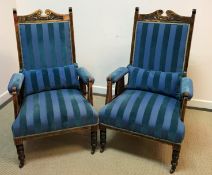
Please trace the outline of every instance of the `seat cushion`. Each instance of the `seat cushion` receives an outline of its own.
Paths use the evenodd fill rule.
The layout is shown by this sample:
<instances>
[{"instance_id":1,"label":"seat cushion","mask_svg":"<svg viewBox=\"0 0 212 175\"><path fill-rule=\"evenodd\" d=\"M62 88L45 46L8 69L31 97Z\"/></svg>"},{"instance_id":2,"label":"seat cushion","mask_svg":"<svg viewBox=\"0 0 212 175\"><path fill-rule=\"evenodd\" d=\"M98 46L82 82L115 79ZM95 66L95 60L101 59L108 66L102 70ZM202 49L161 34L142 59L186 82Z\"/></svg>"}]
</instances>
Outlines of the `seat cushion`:
<instances>
[{"instance_id":1,"label":"seat cushion","mask_svg":"<svg viewBox=\"0 0 212 175\"><path fill-rule=\"evenodd\" d=\"M140 68L129 65L128 67L129 71L129 75L127 88L129 89L142 90L149 91L166 95L171 96L177 98L181 95L179 95L180 87L180 82L182 75L183 74L178 72L172 73L174 72L169 72L153 71Z\"/></svg>"},{"instance_id":2,"label":"seat cushion","mask_svg":"<svg viewBox=\"0 0 212 175\"><path fill-rule=\"evenodd\" d=\"M99 114L99 119L101 124L105 124L113 127L123 129L134 132L144 135L164 140L175 143L181 143L184 137L184 125L180 118L180 102L174 98L154 93L144 91L136 90L125 90L124 92L102 108Z\"/></svg>"},{"instance_id":3,"label":"seat cushion","mask_svg":"<svg viewBox=\"0 0 212 175\"><path fill-rule=\"evenodd\" d=\"M48 132L69 128L78 127L89 125L97 124L98 120L97 119L97 114L94 109L91 105L82 95L80 91L73 89L62 89L60 90L55 90L42 92L30 95L26 97L18 115L12 126L12 129L14 137L18 137Z\"/></svg>"},{"instance_id":4,"label":"seat cushion","mask_svg":"<svg viewBox=\"0 0 212 175\"><path fill-rule=\"evenodd\" d=\"M39 69L31 70L25 70L23 71L24 77L24 93L25 95L29 95L35 93L36 93L47 90L53 90L60 89L65 88L63 89L70 88L79 88L79 82L77 73L76 69L76 65L72 64L67 66L50 68Z\"/></svg>"}]
</instances>

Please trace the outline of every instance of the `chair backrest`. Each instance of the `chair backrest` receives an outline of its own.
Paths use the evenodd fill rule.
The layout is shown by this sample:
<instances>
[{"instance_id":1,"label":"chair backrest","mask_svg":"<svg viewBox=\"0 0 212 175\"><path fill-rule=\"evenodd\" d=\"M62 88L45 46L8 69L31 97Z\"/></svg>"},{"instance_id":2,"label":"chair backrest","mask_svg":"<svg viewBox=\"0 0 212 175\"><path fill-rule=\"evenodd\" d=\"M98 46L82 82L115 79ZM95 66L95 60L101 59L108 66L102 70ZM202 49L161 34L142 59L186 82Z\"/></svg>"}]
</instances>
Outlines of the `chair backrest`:
<instances>
[{"instance_id":1,"label":"chair backrest","mask_svg":"<svg viewBox=\"0 0 212 175\"><path fill-rule=\"evenodd\" d=\"M38 10L33 13L29 15L21 16L17 16L17 11L13 10L14 21L15 25L16 32L17 44L19 59L19 65L20 69L25 69L27 70L45 68L58 67L68 65L76 62L75 57L74 33L73 28L73 21L72 10L73 9L69 8L69 14L63 14L65 15L58 14L48 9L45 12L46 16L42 16L42 11Z\"/></svg>"},{"instance_id":2,"label":"chair backrest","mask_svg":"<svg viewBox=\"0 0 212 175\"><path fill-rule=\"evenodd\" d=\"M194 23L195 15L197 10L192 10L192 16L190 17L181 16L169 10L166 11L166 16L163 16L163 10L158 10L149 14L139 14L139 9L137 6L135 10L134 23L133 34L131 47L131 51L130 64L136 67L140 67L149 70L161 71L166 72L182 72L186 73L187 71L189 55Z\"/></svg>"}]
</instances>

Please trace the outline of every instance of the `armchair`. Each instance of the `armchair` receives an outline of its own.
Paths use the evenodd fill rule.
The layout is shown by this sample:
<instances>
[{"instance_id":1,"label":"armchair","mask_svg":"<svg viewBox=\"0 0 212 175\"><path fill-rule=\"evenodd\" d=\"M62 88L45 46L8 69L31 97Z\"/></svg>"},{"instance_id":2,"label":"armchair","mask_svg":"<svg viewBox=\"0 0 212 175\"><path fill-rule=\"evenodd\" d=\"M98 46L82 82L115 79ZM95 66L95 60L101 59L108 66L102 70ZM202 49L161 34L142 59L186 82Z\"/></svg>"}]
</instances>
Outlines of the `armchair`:
<instances>
[{"instance_id":1,"label":"armchair","mask_svg":"<svg viewBox=\"0 0 212 175\"><path fill-rule=\"evenodd\" d=\"M95 80L85 68L79 68L76 62L75 53L73 22L72 8L69 8L69 14L61 15L47 9L44 17L39 9L30 15L21 16L17 16L17 10L13 11L16 34L20 71L12 76L8 86L8 91L13 97L14 111L15 119L12 125L12 129L14 140L17 150L20 168L24 167L25 158L23 141L38 138L40 138L67 133L76 130L86 128L90 129L91 135L91 153L94 154L97 144L97 135L98 119L97 114L93 106L92 86ZM87 92L87 100L85 97Z\"/></svg>"},{"instance_id":2,"label":"armchair","mask_svg":"<svg viewBox=\"0 0 212 175\"><path fill-rule=\"evenodd\" d=\"M163 11L159 10L149 14L139 14L139 9L135 8L133 34L131 48L130 62L129 66L119 68L112 73L107 78L107 84L106 105L99 111L100 143L100 152L104 151L106 144L106 128L112 129L158 141L172 145L173 149L170 173L174 172L178 163L179 154L185 131L184 117L187 100L191 99L193 95L193 91L192 80L186 77L193 29L196 10L192 10L192 17L181 16L170 10L166 11L166 16L163 16ZM115 90L115 96L112 95L112 85L116 83ZM128 75L128 82L125 86L124 75Z\"/></svg>"}]
</instances>

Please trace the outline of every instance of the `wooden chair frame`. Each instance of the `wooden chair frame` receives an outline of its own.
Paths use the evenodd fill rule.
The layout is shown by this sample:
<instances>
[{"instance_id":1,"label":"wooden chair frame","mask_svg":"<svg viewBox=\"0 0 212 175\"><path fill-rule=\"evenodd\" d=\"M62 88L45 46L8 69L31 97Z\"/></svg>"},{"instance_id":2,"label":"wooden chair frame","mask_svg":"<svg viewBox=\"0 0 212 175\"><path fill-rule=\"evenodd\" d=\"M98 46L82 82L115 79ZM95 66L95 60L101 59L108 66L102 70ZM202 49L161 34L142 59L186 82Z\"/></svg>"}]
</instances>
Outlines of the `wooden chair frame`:
<instances>
[{"instance_id":1,"label":"wooden chair frame","mask_svg":"<svg viewBox=\"0 0 212 175\"><path fill-rule=\"evenodd\" d=\"M35 11L31 14L23 16L17 16L17 12L16 9L13 9L13 13L15 29L16 33L17 46L19 62L19 69L22 70L23 68L21 45L19 33L19 24L28 23L40 23L57 22L70 21L70 30L72 53L72 63L76 63L75 46L74 37L73 16L72 9L70 6L69 10L69 14L58 14L50 10L49 9L45 10L45 16L42 15L42 11L40 10ZM80 127L72 128L61 130L51 132L32 135L28 136L18 137L14 138L14 142L16 146L18 155L18 158L20 162L19 167L21 168L24 166L25 158L23 141L31 139L35 139L40 138L52 136L68 133L74 130L75 131L81 129L90 129L91 133L91 154L94 154L95 150L97 146L97 134L98 124L94 125L92 125L84 127ZM21 93L17 93L16 88L14 87L12 92L12 96L14 107L14 112L15 120L17 116L21 107L23 100L23 87L20 92ZM85 98L87 93L87 100L93 105L93 94L92 90L93 80L88 80L90 81L86 84L85 85L81 79L79 79L80 83L80 89L82 92ZM87 88L87 92L86 91Z\"/></svg>"},{"instance_id":2,"label":"wooden chair frame","mask_svg":"<svg viewBox=\"0 0 212 175\"><path fill-rule=\"evenodd\" d=\"M183 71L185 76L187 75L187 70L188 64L192 38L194 22L195 21L196 9L192 9L192 16L190 17L185 16L181 16L170 10L166 10L166 16L162 16L163 12L162 10L158 10L152 13L148 14L139 14L139 8L137 7L135 8L134 21L132 39L131 47L130 60L130 64L134 63L133 62L133 59L135 44L136 26L138 21L154 22L175 23L182 23L189 24L189 30L187 42L187 48L185 54L185 58ZM181 144L178 144L174 143L164 140L151 137L126 130L110 126L104 124L100 124L99 129L100 127L100 152L103 152L105 148L106 144L106 128L112 129L136 136L143 137L171 145L172 145L173 149L172 156L170 173L174 172L178 163L179 155L181 147ZM113 97L112 92L112 86L113 84L111 80L107 80L107 85L106 104L110 102L116 97L122 93L125 87L124 76L121 79L116 82L115 87L115 94ZM184 119L185 111L188 99L188 95L183 93L183 97L181 101L181 120L184 121Z\"/></svg>"}]
</instances>

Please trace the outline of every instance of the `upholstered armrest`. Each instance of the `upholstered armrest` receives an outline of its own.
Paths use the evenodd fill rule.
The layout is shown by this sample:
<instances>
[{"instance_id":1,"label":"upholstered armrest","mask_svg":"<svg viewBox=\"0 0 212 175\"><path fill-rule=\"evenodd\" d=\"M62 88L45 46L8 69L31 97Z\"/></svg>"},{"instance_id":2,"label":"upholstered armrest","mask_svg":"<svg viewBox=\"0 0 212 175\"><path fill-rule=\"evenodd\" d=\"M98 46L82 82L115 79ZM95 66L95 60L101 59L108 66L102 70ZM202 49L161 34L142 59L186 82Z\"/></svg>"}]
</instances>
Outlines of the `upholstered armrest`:
<instances>
[{"instance_id":1,"label":"upholstered armrest","mask_svg":"<svg viewBox=\"0 0 212 175\"><path fill-rule=\"evenodd\" d=\"M76 69L78 70L77 71L78 75L83 82L83 83L88 84L90 82L94 82L94 78L85 68L81 67Z\"/></svg>"},{"instance_id":2,"label":"upholstered armrest","mask_svg":"<svg viewBox=\"0 0 212 175\"><path fill-rule=\"evenodd\" d=\"M193 96L193 83L191 79L187 77L184 77L181 79L180 92L181 97L186 97L190 100Z\"/></svg>"},{"instance_id":3,"label":"upholstered armrest","mask_svg":"<svg viewBox=\"0 0 212 175\"><path fill-rule=\"evenodd\" d=\"M120 79L125 75L128 73L128 68L124 67L121 67L117 69L110 74L107 78L108 81L112 81L112 83L114 83L118 81Z\"/></svg>"},{"instance_id":4,"label":"upholstered armrest","mask_svg":"<svg viewBox=\"0 0 212 175\"><path fill-rule=\"evenodd\" d=\"M25 76L21 73L14 73L12 76L8 85L8 90L11 95L14 88L15 88L17 93L19 93L21 89L23 83L24 77Z\"/></svg>"}]
</instances>

